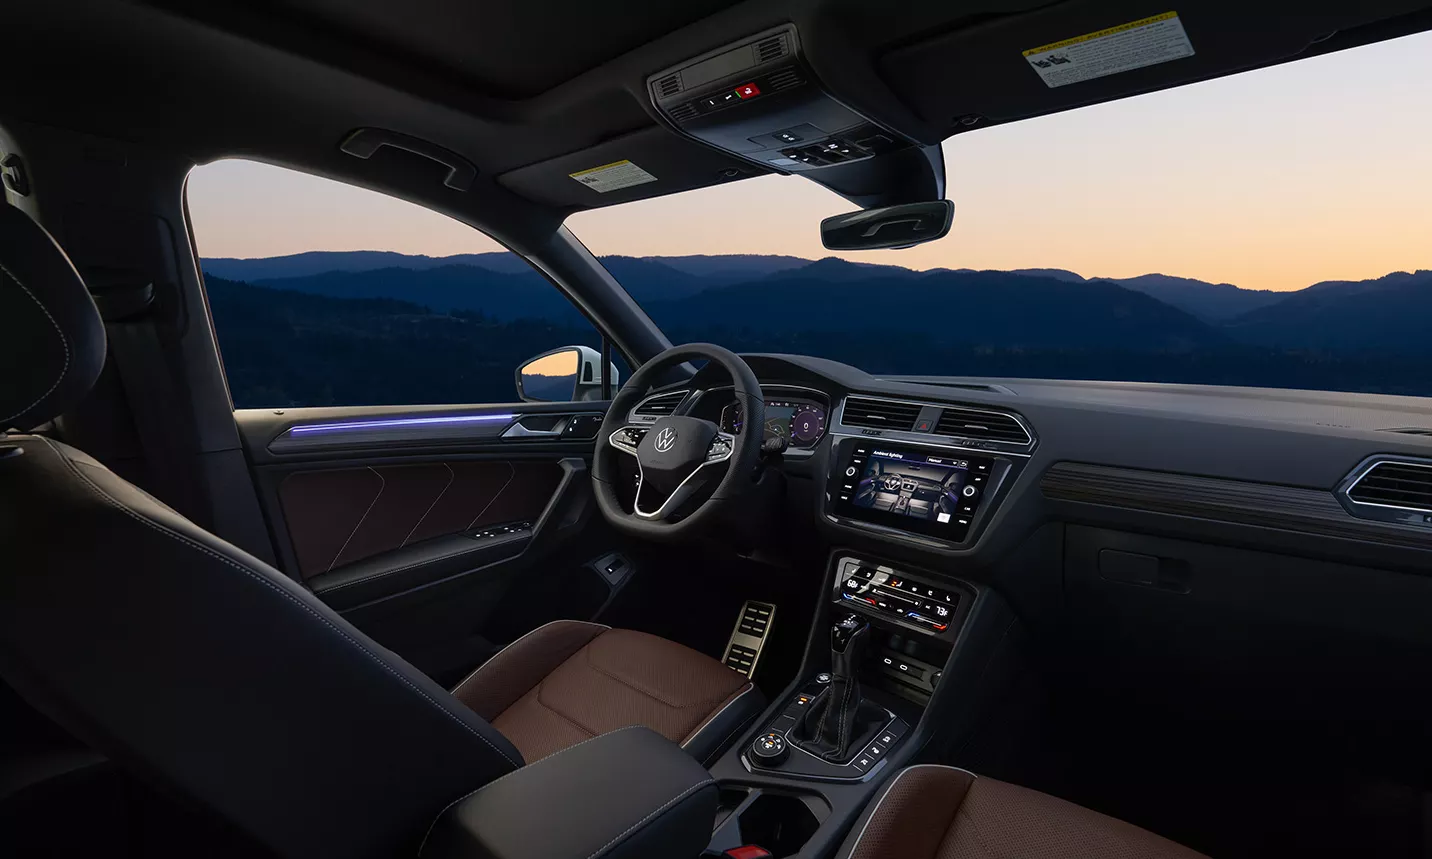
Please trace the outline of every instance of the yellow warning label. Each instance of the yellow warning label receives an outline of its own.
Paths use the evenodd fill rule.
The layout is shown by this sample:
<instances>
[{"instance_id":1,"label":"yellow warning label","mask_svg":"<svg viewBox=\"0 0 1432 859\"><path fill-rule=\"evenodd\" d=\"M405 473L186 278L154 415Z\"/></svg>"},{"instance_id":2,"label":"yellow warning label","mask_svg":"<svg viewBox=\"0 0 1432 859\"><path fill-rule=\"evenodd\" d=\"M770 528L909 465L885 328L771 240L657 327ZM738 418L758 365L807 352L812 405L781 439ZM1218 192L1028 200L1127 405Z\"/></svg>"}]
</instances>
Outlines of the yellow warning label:
<instances>
[{"instance_id":1,"label":"yellow warning label","mask_svg":"<svg viewBox=\"0 0 1432 859\"><path fill-rule=\"evenodd\" d=\"M1169 12L1076 37L1024 51L1023 56L1028 57L1035 54L1043 53L1106 37L1177 18L1178 12Z\"/></svg>"},{"instance_id":2,"label":"yellow warning label","mask_svg":"<svg viewBox=\"0 0 1432 859\"><path fill-rule=\"evenodd\" d=\"M624 160L568 174L571 178L600 193L604 193L628 187L657 181L656 177L628 160Z\"/></svg>"},{"instance_id":3,"label":"yellow warning label","mask_svg":"<svg viewBox=\"0 0 1432 859\"><path fill-rule=\"evenodd\" d=\"M1023 51L1023 57L1049 88L1055 88L1193 56L1195 52L1176 12L1169 12Z\"/></svg>"}]
</instances>

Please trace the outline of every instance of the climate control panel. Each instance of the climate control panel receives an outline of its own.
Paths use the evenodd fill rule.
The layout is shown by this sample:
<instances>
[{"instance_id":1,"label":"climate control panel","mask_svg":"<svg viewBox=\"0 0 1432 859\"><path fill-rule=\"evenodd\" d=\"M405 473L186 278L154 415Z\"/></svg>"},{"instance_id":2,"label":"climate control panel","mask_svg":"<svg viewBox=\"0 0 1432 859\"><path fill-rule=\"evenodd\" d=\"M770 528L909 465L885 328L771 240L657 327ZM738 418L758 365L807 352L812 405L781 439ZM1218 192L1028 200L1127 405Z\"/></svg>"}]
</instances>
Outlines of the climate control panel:
<instances>
[{"instance_id":1,"label":"climate control panel","mask_svg":"<svg viewBox=\"0 0 1432 859\"><path fill-rule=\"evenodd\" d=\"M973 599L973 594L965 587L906 572L887 565L845 556L837 562L834 598L841 605L877 618L892 621L904 627L918 630L927 634L953 639Z\"/></svg>"}]
</instances>

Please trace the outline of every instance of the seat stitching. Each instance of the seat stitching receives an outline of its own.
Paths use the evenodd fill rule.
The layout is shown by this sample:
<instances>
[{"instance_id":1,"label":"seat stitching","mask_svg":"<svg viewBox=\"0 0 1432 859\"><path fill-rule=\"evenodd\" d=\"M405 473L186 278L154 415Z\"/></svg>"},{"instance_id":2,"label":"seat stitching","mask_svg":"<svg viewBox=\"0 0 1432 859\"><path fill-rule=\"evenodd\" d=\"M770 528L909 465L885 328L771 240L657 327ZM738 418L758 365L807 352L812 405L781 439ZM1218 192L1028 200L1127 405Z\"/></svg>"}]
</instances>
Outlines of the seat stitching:
<instances>
[{"instance_id":1,"label":"seat stitching","mask_svg":"<svg viewBox=\"0 0 1432 859\"><path fill-rule=\"evenodd\" d=\"M605 630L610 631L611 627L586 621L566 620L555 620L544 624L529 631L505 646L479 665L466 677L452 688L451 692L455 695L485 668L491 665L519 643L543 629L556 624L578 624L601 627ZM575 652L562 661L564 662L574 656ZM525 691L531 691L535 686Z\"/></svg>"},{"instance_id":2,"label":"seat stitching","mask_svg":"<svg viewBox=\"0 0 1432 859\"><path fill-rule=\"evenodd\" d=\"M455 723L479 739L515 767L522 766L499 747L437 701L317 611L252 569L135 512L111 496L77 469L71 461L47 438L39 437L90 490L106 503L149 528L243 573L266 588L273 591L311 615L425 700Z\"/></svg>"},{"instance_id":3,"label":"seat stitching","mask_svg":"<svg viewBox=\"0 0 1432 859\"><path fill-rule=\"evenodd\" d=\"M692 794L704 788L716 784L715 779L708 779L690 787L668 802L622 832L589 856L587 859L596 859L612 847L643 826Z\"/></svg>"},{"instance_id":4,"label":"seat stitching","mask_svg":"<svg viewBox=\"0 0 1432 859\"><path fill-rule=\"evenodd\" d=\"M532 692L534 702L570 724L592 736L599 736L601 732L584 725L571 716L542 700L541 696L543 683L539 682Z\"/></svg>"},{"instance_id":5,"label":"seat stitching","mask_svg":"<svg viewBox=\"0 0 1432 859\"><path fill-rule=\"evenodd\" d=\"M60 373L48 389L31 403L12 415L3 419L0 423L8 423L34 408L48 397L60 385L68 371L71 360L71 352L67 338L63 330L43 302L32 292L0 262L0 270L23 291L39 307L56 331L60 339L64 353L64 360Z\"/></svg>"},{"instance_id":6,"label":"seat stitching","mask_svg":"<svg viewBox=\"0 0 1432 859\"><path fill-rule=\"evenodd\" d=\"M755 688L753 683L748 682L722 706L720 710L711 712L706 719L690 732L680 743L683 747L697 736L748 693L752 692Z\"/></svg>"},{"instance_id":7,"label":"seat stitching","mask_svg":"<svg viewBox=\"0 0 1432 859\"><path fill-rule=\"evenodd\" d=\"M673 709L684 710L705 704L713 704L723 702L729 697L730 693L709 699L703 699L687 704L679 704L672 702L617 675L592 662L590 643L582 648L587 651L586 660L591 669L610 678L623 685L641 694Z\"/></svg>"},{"instance_id":8,"label":"seat stitching","mask_svg":"<svg viewBox=\"0 0 1432 859\"><path fill-rule=\"evenodd\" d=\"M968 793L954 816L940 845L942 847L946 839L951 837L956 829L962 821L967 824L979 846L988 856L999 858L1005 855L991 847L984 837L973 816L968 813L966 806L968 799Z\"/></svg>"}]
</instances>

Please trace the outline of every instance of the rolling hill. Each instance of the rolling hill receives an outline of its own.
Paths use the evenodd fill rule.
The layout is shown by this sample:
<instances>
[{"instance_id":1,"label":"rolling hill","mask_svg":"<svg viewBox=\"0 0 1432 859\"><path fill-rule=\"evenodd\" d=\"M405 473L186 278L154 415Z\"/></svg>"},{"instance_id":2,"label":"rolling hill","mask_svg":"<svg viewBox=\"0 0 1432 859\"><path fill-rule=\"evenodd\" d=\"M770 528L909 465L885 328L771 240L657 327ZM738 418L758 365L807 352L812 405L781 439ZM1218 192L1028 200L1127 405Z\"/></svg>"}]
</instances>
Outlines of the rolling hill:
<instances>
[{"instance_id":1,"label":"rolling hill","mask_svg":"<svg viewBox=\"0 0 1432 859\"><path fill-rule=\"evenodd\" d=\"M1276 304L1244 314L1226 325L1226 331L1243 342L1276 347L1308 350L1365 351L1426 355L1432 352L1432 271L1420 270L1412 273L1396 272L1374 280L1356 282L1340 281L1320 283L1292 294Z\"/></svg>"},{"instance_id":2,"label":"rolling hill","mask_svg":"<svg viewBox=\"0 0 1432 859\"><path fill-rule=\"evenodd\" d=\"M897 266L773 255L603 257L610 272L664 327L776 333L783 331L851 332L861 337L918 334L942 342L1013 348L1109 348L1142 351L1208 349L1231 343L1288 350L1432 352L1432 271L1393 274L1366 282L1325 282L1294 292L1261 291L1159 274L1125 278L1090 278L1062 269L916 271ZM260 259L205 259L202 266L210 276L335 298L396 299L438 311L476 312L494 320L540 319L563 325L577 325L583 320L548 282L517 256L505 252L432 257L373 251L307 253Z\"/></svg>"},{"instance_id":3,"label":"rolling hill","mask_svg":"<svg viewBox=\"0 0 1432 859\"><path fill-rule=\"evenodd\" d=\"M698 319L708 328L748 331L829 332L858 338L874 350L883 342L918 334L947 343L1000 348L1111 348L1178 352L1230 343L1221 331L1153 298L1105 282L1078 283L999 272L916 272L861 268L832 258L750 282L708 290L684 299L651 303L646 309L662 327L683 327Z\"/></svg>"}]
</instances>

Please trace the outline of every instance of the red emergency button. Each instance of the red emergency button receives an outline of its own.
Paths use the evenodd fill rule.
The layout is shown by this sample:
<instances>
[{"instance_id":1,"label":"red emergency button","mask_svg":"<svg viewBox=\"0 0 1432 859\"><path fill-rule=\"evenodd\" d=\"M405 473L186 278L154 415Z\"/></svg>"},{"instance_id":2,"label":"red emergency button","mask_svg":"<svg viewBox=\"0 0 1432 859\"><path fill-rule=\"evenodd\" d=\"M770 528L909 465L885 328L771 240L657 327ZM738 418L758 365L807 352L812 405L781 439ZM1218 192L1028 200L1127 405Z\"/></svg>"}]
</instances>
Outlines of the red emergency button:
<instances>
[{"instance_id":1,"label":"red emergency button","mask_svg":"<svg viewBox=\"0 0 1432 859\"><path fill-rule=\"evenodd\" d=\"M759 87L754 83L747 83L736 88L736 92L739 97L743 99L752 98L761 94Z\"/></svg>"}]
</instances>

